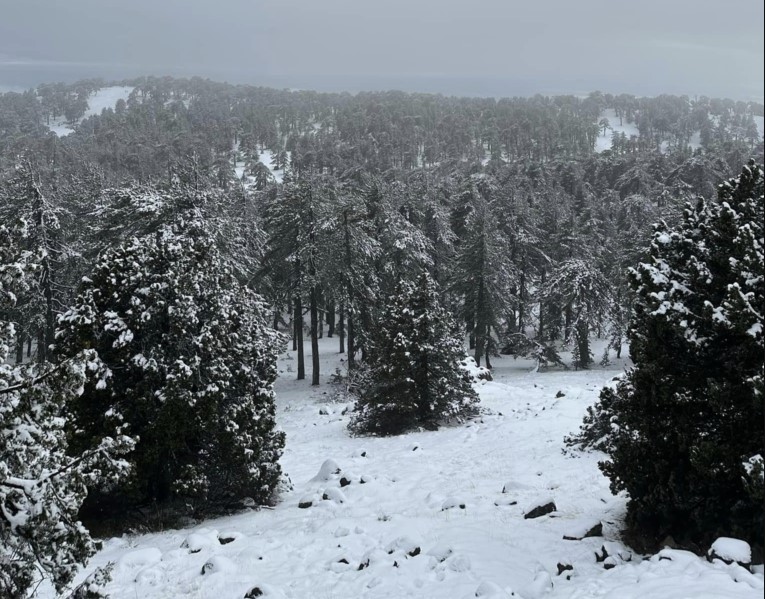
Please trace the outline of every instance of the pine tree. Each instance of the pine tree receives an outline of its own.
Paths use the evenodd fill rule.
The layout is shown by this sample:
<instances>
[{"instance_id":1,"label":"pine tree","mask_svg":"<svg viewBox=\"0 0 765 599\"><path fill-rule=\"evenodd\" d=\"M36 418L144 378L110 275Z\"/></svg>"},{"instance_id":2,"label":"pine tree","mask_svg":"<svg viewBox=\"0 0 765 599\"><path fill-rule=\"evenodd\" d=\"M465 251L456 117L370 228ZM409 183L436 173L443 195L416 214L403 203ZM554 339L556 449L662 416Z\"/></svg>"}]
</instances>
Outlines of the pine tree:
<instances>
[{"instance_id":1,"label":"pine tree","mask_svg":"<svg viewBox=\"0 0 765 599\"><path fill-rule=\"evenodd\" d=\"M600 467L611 480L612 490L629 492L627 523L635 539L651 546L670 534L679 542L708 543L719 535L740 537L763 546L763 493L762 460L764 445L763 381L765 296L763 171L752 162L742 170L741 176L720 186L718 202L687 205L681 223L673 228L661 223L656 226L649 260L630 273L631 284L636 293L635 310L628 334L634 367L614 389L604 388L595 410L586 418L580 441L587 443L601 437L599 444L610 456Z\"/></svg>"},{"instance_id":2,"label":"pine tree","mask_svg":"<svg viewBox=\"0 0 765 599\"><path fill-rule=\"evenodd\" d=\"M478 398L471 385L470 378L460 365L465 356L461 341L455 333L454 324L448 313L440 304L438 288L428 273L423 273L415 284L404 281L400 282L394 295L390 298L380 319L374 341L367 387L362 390L356 406L357 414L351 426L356 431L383 435L398 434L417 427L434 428L445 420L465 417L475 412Z\"/></svg>"},{"instance_id":3,"label":"pine tree","mask_svg":"<svg viewBox=\"0 0 765 599\"><path fill-rule=\"evenodd\" d=\"M566 327L573 339L573 354L575 367L586 369L591 365L593 358L590 348L589 337L591 327L603 321L608 314L612 306L611 292L608 283L599 271L586 261L576 259L565 261L556 267L542 292L544 298L562 307L566 317Z\"/></svg>"},{"instance_id":4,"label":"pine tree","mask_svg":"<svg viewBox=\"0 0 765 599\"><path fill-rule=\"evenodd\" d=\"M79 566L95 553L95 546L84 526L76 518L87 491L86 485L111 485L127 471L127 464L117 456L131 447L131 439L120 435L100 437L86 452L74 453L66 446L66 405L77 398L88 372L97 377L103 371L93 350L80 351L56 364L44 363L25 366L12 366L6 361L15 334L13 325L2 319L2 314L41 268L33 253L15 247L8 229L0 226L0 440L0 596L11 599L25 598L40 578L48 578L60 593L71 582Z\"/></svg>"},{"instance_id":5,"label":"pine tree","mask_svg":"<svg viewBox=\"0 0 765 599\"><path fill-rule=\"evenodd\" d=\"M259 296L239 283L223 260L199 212L190 210L151 234L137 237L103 253L90 277L85 279L74 307L62 317L57 341L62 351L84 346L96 349L109 371L108 386L89 380L80 399L72 404L75 427L71 430L73 446L83 449L91 447L93 436L110 427L117 412L130 433L140 438L130 458L135 467L128 487L89 499L90 507L107 506L110 500L135 505L158 502L172 507L183 499L201 508L232 505L246 496L263 503L269 500L280 475L278 460L285 437L274 428L273 382L276 376L275 360L280 339L266 324L266 307Z\"/></svg>"},{"instance_id":6,"label":"pine tree","mask_svg":"<svg viewBox=\"0 0 765 599\"><path fill-rule=\"evenodd\" d=\"M498 227L492 204L477 190L473 189L464 208L464 213L457 228L459 239L452 277L451 290L463 299L461 315L468 326L475 343L475 359L478 366L485 357L487 367L491 369L490 356L498 353L498 339L502 321L511 312L512 300L512 290L516 281L516 273L511 262L508 250L509 241ZM478 177L479 184L484 182Z\"/></svg>"}]
</instances>

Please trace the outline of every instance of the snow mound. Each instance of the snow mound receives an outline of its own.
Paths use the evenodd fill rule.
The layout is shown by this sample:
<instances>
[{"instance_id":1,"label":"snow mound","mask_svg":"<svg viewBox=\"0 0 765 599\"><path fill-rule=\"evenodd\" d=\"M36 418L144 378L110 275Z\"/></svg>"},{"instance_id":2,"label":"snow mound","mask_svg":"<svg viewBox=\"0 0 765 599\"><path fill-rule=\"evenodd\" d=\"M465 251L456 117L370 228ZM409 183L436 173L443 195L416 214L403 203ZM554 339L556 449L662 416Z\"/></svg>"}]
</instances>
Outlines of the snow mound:
<instances>
[{"instance_id":1,"label":"snow mound","mask_svg":"<svg viewBox=\"0 0 765 599\"><path fill-rule=\"evenodd\" d=\"M311 480L311 482L327 482L331 480L336 479L342 474L342 470L338 464L333 459L326 459L322 464L318 473Z\"/></svg>"},{"instance_id":2,"label":"snow mound","mask_svg":"<svg viewBox=\"0 0 765 599\"><path fill-rule=\"evenodd\" d=\"M235 563L230 559L224 556L216 555L208 559L203 566L201 572L203 575L217 573L234 573L237 569Z\"/></svg>"},{"instance_id":3,"label":"snow mound","mask_svg":"<svg viewBox=\"0 0 765 599\"><path fill-rule=\"evenodd\" d=\"M149 548L139 549L129 552L120 557L116 564L117 570L132 569L138 569L156 564L162 560L162 553L158 548L150 547Z\"/></svg>"},{"instance_id":4,"label":"snow mound","mask_svg":"<svg viewBox=\"0 0 765 599\"><path fill-rule=\"evenodd\" d=\"M708 557L711 562L714 558L718 558L727 563L751 564L751 547L747 542L738 539L726 537L720 537L713 543L708 552Z\"/></svg>"},{"instance_id":5,"label":"snow mound","mask_svg":"<svg viewBox=\"0 0 765 599\"><path fill-rule=\"evenodd\" d=\"M497 585L495 583L487 581L482 581L474 593L474 596L479 598L488 597L496 598L498 597L505 598L509 595Z\"/></svg>"}]
</instances>

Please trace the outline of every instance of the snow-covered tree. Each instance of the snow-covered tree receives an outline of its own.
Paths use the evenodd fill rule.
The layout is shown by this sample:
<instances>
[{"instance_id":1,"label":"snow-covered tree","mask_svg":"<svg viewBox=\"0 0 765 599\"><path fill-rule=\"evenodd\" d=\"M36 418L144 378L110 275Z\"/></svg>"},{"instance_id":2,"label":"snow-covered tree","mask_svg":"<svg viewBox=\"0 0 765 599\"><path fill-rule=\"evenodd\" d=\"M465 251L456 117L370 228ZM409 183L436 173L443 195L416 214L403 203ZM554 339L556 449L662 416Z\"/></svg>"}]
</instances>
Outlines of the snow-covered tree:
<instances>
[{"instance_id":1,"label":"snow-covered tree","mask_svg":"<svg viewBox=\"0 0 765 599\"><path fill-rule=\"evenodd\" d=\"M415 284L404 281L400 282L394 295L390 297L379 322L374 340L367 386L362 390L356 406L357 414L351 426L357 431L384 435L397 434L418 427L432 428L449 419L464 417L475 412L478 398L471 385L470 376L460 365L465 353L451 317L441 305L437 287L429 274L423 272Z\"/></svg>"},{"instance_id":2,"label":"snow-covered tree","mask_svg":"<svg viewBox=\"0 0 765 599\"><path fill-rule=\"evenodd\" d=\"M126 472L127 463L118 459L118 454L130 448L131 439L119 435L98 437L86 452L76 453L66 446L66 405L80 394L87 375L98 377L103 371L94 350L81 351L55 364L46 363L10 366L7 359L15 334L13 325L0 319L0 596L11 599L26 597L41 579L48 578L59 592L72 581L77 570L96 550L86 528L78 521L78 512L87 492L87 486L113 484L118 477ZM32 253L15 247L8 229L0 226L0 309L13 303L17 293L30 285L40 267Z\"/></svg>"},{"instance_id":3,"label":"snow-covered tree","mask_svg":"<svg viewBox=\"0 0 765 599\"><path fill-rule=\"evenodd\" d=\"M484 356L487 368L491 368L490 356L497 354L502 320L510 313L513 301L512 290L516 283L516 273L513 267L509 250L510 242L500 229L489 197L491 184L482 177L475 177L471 184L471 191L465 195L457 228L459 238L451 279L451 288L462 300L461 314L475 340L475 361L479 366Z\"/></svg>"},{"instance_id":4,"label":"snow-covered tree","mask_svg":"<svg viewBox=\"0 0 765 599\"><path fill-rule=\"evenodd\" d=\"M763 397L765 282L763 221L765 217L762 169L752 162L744 168L739 178L720 185L718 202L687 205L681 223L673 228L661 223L656 226L649 260L630 273L631 284L636 293L635 310L628 334L634 367L614 388L604 388L595 410L587 418L579 441L599 444L610 456L600 467L611 480L613 492L625 490L629 493L627 523L637 539L656 544L669 533L680 542L706 543L721 535L739 537L763 545L763 481L761 464L764 448Z\"/></svg>"},{"instance_id":5,"label":"snow-covered tree","mask_svg":"<svg viewBox=\"0 0 765 599\"><path fill-rule=\"evenodd\" d=\"M611 292L609 285L603 276L592 264L580 259L571 259L563 262L555 268L541 293L545 300L561 305L564 315L566 332L573 336L573 348L574 364L576 368L588 368L592 362L592 354L590 350L589 338L591 327L604 320L612 307Z\"/></svg>"},{"instance_id":6,"label":"snow-covered tree","mask_svg":"<svg viewBox=\"0 0 765 599\"><path fill-rule=\"evenodd\" d=\"M130 433L140 438L130 458L135 467L128 485L111 494L110 499L131 504L158 502L174 507L176 499L196 503L198 507L230 505L247 496L261 503L269 500L281 474L278 462L285 435L275 430L273 386L276 375L275 361L280 339L266 324L266 308L260 296L240 284L220 253L199 211L190 210L150 234L134 238L102 253L91 276L84 280L75 306L62 316L57 336L59 348L94 347L109 370L106 384L90 378L81 397L71 404L76 427L72 431L73 446L87 450L95 437L119 417Z\"/></svg>"}]
</instances>

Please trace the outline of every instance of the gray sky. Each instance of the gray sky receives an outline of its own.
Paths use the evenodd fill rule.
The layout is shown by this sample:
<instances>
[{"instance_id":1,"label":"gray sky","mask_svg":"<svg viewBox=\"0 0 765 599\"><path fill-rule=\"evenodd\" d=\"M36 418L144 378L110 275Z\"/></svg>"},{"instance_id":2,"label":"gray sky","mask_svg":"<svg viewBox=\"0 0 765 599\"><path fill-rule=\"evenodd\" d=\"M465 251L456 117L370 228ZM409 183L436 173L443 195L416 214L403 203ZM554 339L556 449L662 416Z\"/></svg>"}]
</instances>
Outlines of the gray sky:
<instances>
[{"instance_id":1,"label":"gray sky","mask_svg":"<svg viewBox=\"0 0 765 599\"><path fill-rule=\"evenodd\" d=\"M702 94L763 101L763 0L547 0L345 0L0 0L0 84L17 84L12 79L69 80L85 76L126 77L141 74L203 75L214 79L301 88L349 90L392 88L461 94L528 95L535 93L584 93L594 90L651 95L662 93Z\"/></svg>"}]
</instances>

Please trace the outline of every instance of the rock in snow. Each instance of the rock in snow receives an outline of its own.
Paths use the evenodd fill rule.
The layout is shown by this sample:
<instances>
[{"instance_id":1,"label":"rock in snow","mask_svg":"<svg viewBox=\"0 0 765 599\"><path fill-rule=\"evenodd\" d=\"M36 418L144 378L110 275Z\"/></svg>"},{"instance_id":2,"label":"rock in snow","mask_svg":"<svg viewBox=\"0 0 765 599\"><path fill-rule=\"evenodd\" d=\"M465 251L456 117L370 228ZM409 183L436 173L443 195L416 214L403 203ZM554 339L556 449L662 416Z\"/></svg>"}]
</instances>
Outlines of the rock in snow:
<instances>
[{"instance_id":1,"label":"rock in snow","mask_svg":"<svg viewBox=\"0 0 765 599\"><path fill-rule=\"evenodd\" d=\"M735 562L745 567L751 566L751 547L747 542L738 539L726 537L720 537L711 546L707 554L708 559L711 563L714 559L719 559L728 564Z\"/></svg>"},{"instance_id":2,"label":"rock in snow","mask_svg":"<svg viewBox=\"0 0 765 599\"><path fill-rule=\"evenodd\" d=\"M552 499L537 502L527 510L525 510L524 517L526 519L531 519L540 517L551 513L557 510L557 507Z\"/></svg>"}]
</instances>

